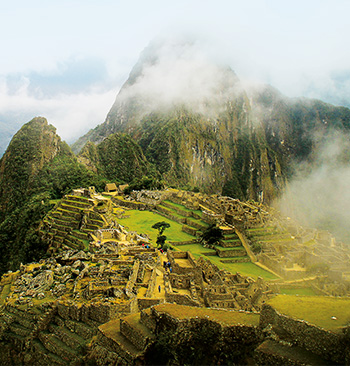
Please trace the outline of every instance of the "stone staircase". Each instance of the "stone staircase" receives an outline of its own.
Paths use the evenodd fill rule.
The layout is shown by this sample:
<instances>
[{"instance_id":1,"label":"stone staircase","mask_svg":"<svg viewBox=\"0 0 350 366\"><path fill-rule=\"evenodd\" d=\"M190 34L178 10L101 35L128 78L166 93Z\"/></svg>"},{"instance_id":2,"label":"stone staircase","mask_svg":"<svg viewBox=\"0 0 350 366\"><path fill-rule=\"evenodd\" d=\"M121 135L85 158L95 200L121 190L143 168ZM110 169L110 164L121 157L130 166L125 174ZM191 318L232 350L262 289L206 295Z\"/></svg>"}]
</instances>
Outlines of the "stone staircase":
<instances>
[{"instance_id":1,"label":"stone staircase","mask_svg":"<svg viewBox=\"0 0 350 366\"><path fill-rule=\"evenodd\" d=\"M35 355L35 359L40 365L41 359L43 365L53 364L54 365L81 364L85 353L87 345L97 333L100 323L91 320L83 321L79 321L71 319L65 319L57 314L53 319L46 329L40 331L37 336L33 341L33 347L36 353Z\"/></svg>"},{"instance_id":2,"label":"stone staircase","mask_svg":"<svg viewBox=\"0 0 350 366\"><path fill-rule=\"evenodd\" d=\"M110 357L115 360L118 360L117 365L129 365L142 364L143 357L147 349L153 344L155 335L151 331L155 329L152 325L152 316L149 308L140 313L132 314L117 320L113 320L99 327L99 332L97 336L97 341L93 347L94 348L95 358L98 354L97 358Z\"/></svg>"},{"instance_id":3,"label":"stone staircase","mask_svg":"<svg viewBox=\"0 0 350 366\"><path fill-rule=\"evenodd\" d=\"M155 207L159 213L168 218L183 225L181 230L195 237L207 228L209 225L201 219L201 216L199 211L190 210L184 206L175 203L169 200L165 200Z\"/></svg>"},{"instance_id":4,"label":"stone staircase","mask_svg":"<svg viewBox=\"0 0 350 366\"><path fill-rule=\"evenodd\" d=\"M20 310L19 308L9 305L7 305L2 311L2 316L0 322L0 334L6 339L14 339L23 342L30 337L33 337L34 329L36 324L41 320L45 313L41 313L37 308L36 312L25 310Z\"/></svg>"},{"instance_id":5,"label":"stone staircase","mask_svg":"<svg viewBox=\"0 0 350 366\"><path fill-rule=\"evenodd\" d=\"M183 231L197 238L204 231L209 227L208 223L202 220L200 211L191 210L181 204L173 202L169 199L161 202L156 208L158 212L169 219L182 224L182 231ZM212 253L204 252L203 254L208 256L215 255L222 258L221 262L249 262L250 258L248 256L246 250L243 246L241 241L233 228L226 227L224 231L224 238L221 245L216 246Z\"/></svg>"},{"instance_id":6,"label":"stone staircase","mask_svg":"<svg viewBox=\"0 0 350 366\"><path fill-rule=\"evenodd\" d=\"M101 214L93 210L95 204L93 200L86 197L70 195L66 195L52 211L47 215L43 221L43 226L41 229L41 234L50 244L50 251L55 252L63 247L81 250L88 249L89 234L101 228L108 226L108 220Z\"/></svg>"}]
</instances>

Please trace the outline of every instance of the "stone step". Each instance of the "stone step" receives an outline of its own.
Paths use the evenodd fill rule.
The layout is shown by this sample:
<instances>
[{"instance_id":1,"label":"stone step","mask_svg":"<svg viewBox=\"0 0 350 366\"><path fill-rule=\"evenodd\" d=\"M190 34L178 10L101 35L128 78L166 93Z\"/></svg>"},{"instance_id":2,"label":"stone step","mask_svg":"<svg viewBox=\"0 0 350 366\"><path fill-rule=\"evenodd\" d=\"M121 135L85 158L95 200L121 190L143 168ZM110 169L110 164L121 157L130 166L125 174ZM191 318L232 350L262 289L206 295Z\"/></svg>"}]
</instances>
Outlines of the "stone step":
<instances>
[{"instance_id":1,"label":"stone step","mask_svg":"<svg viewBox=\"0 0 350 366\"><path fill-rule=\"evenodd\" d=\"M91 223L87 223L83 228L84 229L92 230L93 231L97 230L101 228L101 226L92 224Z\"/></svg>"},{"instance_id":2,"label":"stone step","mask_svg":"<svg viewBox=\"0 0 350 366\"><path fill-rule=\"evenodd\" d=\"M40 340L46 349L50 352L55 354L61 358L67 363L71 362L75 362L79 357L78 352L69 347L63 342L54 334L50 333L46 331L41 331L38 335L39 340Z\"/></svg>"},{"instance_id":3,"label":"stone step","mask_svg":"<svg viewBox=\"0 0 350 366\"><path fill-rule=\"evenodd\" d=\"M129 366L131 364L124 359L119 356L119 355L103 346L94 342L91 348L89 353L93 360L92 362L97 362L94 360L103 360L103 365ZM143 363L139 364L142 365ZM90 361L89 359L88 362Z\"/></svg>"},{"instance_id":4,"label":"stone step","mask_svg":"<svg viewBox=\"0 0 350 366\"><path fill-rule=\"evenodd\" d=\"M103 220L93 219L89 217L88 219L88 223L94 225L98 226L99 227L104 227L102 226L106 223Z\"/></svg>"},{"instance_id":5,"label":"stone step","mask_svg":"<svg viewBox=\"0 0 350 366\"><path fill-rule=\"evenodd\" d=\"M120 331L136 348L140 350L144 350L146 346L154 340L154 336L150 329L140 322L140 313L135 313L137 314L132 314L127 316L120 319Z\"/></svg>"},{"instance_id":6,"label":"stone step","mask_svg":"<svg viewBox=\"0 0 350 366\"><path fill-rule=\"evenodd\" d=\"M86 340L82 337L65 327L65 325L61 326L53 324L50 324L48 328L50 332L54 333L57 337L69 347L73 349L78 349L84 346L86 342Z\"/></svg>"},{"instance_id":7,"label":"stone step","mask_svg":"<svg viewBox=\"0 0 350 366\"><path fill-rule=\"evenodd\" d=\"M186 217L184 217L178 214L174 211L172 211L169 209L161 205L158 205L156 208L158 212L162 213L161 214L169 219L181 224L184 224L186 221Z\"/></svg>"},{"instance_id":8,"label":"stone step","mask_svg":"<svg viewBox=\"0 0 350 366\"><path fill-rule=\"evenodd\" d=\"M55 228L53 228L49 231L55 235L55 237L61 237L65 238L68 234L68 233L69 232L65 231Z\"/></svg>"},{"instance_id":9,"label":"stone step","mask_svg":"<svg viewBox=\"0 0 350 366\"><path fill-rule=\"evenodd\" d=\"M81 214L84 209L76 206L72 206L70 202L66 202L62 201L60 207L65 210L68 211L76 213Z\"/></svg>"},{"instance_id":10,"label":"stone step","mask_svg":"<svg viewBox=\"0 0 350 366\"><path fill-rule=\"evenodd\" d=\"M81 231L82 232L88 234L92 233L96 230L89 229L85 227L86 228L82 228Z\"/></svg>"},{"instance_id":11,"label":"stone step","mask_svg":"<svg viewBox=\"0 0 350 366\"><path fill-rule=\"evenodd\" d=\"M74 333L76 334L85 340L89 340L95 335L96 335L98 330L97 323L91 321L90 324L84 323L69 319L64 319L59 316L55 316L55 324L56 324L62 327L66 327L69 331Z\"/></svg>"},{"instance_id":12,"label":"stone step","mask_svg":"<svg viewBox=\"0 0 350 366\"><path fill-rule=\"evenodd\" d=\"M89 235L80 231L73 231L72 234L73 237L84 240L88 240L89 237L87 236Z\"/></svg>"},{"instance_id":13,"label":"stone step","mask_svg":"<svg viewBox=\"0 0 350 366\"><path fill-rule=\"evenodd\" d=\"M65 218L71 217L76 220L80 221L81 216L80 212L78 212L70 211L62 207L58 207L57 210L60 214L61 212L62 217L67 217Z\"/></svg>"},{"instance_id":14,"label":"stone step","mask_svg":"<svg viewBox=\"0 0 350 366\"><path fill-rule=\"evenodd\" d=\"M182 208L175 205L169 202L163 201L161 205L180 215L185 217L189 217L192 216L192 212L187 210L185 209L187 208Z\"/></svg>"},{"instance_id":15,"label":"stone step","mask_svg":"<svg viewBox=\"0 0 350 366\"><path fill-rule=\"evenodd\" d=\"M195 228L191 227L187 225L183 225L182 227L182 231L187 233L193 236L196 236L196 234L198 230Z\"/></svg>"},{"instance_id":16,"label":"stone step","mask_svg":"<svg viewBox=\"0 0 350 366\"><path fill-rule=\"evenodd\" d=\"M155 332L156 328L156 322L155 318L152 313L152 309L150 308L148 308L141 311L140 322L153 332Z\"/></svg>"},{"instance_id":17,"label":"stone step","mask_svg":"<svg viewBox=\"0 0 350 366\"><path fill-rule=\"evenodd\" d=\"M97 342L102 346L111 351L117 353L121 357L126 360L127 363L131 365L135 364L135 360L143 355L143 352L137 349L125 336L121 334L120 329L120 320L116 319L108 322L100 326L97 338Z\"/></svg>"},{"instance_id":18,"label":"stone step","mask_svg":"<svg viewBox=\"0 0 350 366\"><path fill-rule=\"evenodd\" d=\"M239 247L229 248L224 249L219 247L215 247L216 253L220 258L225 258L242 256L246 256L247 254L247 253L244 247L242 246Z\"/></svg>"},{"instance_id":19,"label":"stone step","mask_svg":"<svg viewBox=\"0 0 350 366\"><path fill-rule=\"evenodd\" d=\"M319 356L300 347L294 346L283 345L275 341L271 340L265 340L255 351L255 359L258 365L283 365L290 366L313 365L332 365L332 363L325 360Z\"/></svg>"},{"instance_id":20,"label":"stone step","mask_svg":"<svg viewBox=\"0 0 350 366\"><path fill-rule=\"evenodd\" d=\"M36 364L41 365L59 366L63 365L67 365L67 362L65 361L60 357L53 353L52 353L46 349L39 339L34 339L32 343L33 346L35 351L35 358L37 362Z\"/></svg>"},{"instance_id":21,"label":"stone step","mask_svg":"<svg viewBox=\"0 0 350 366\"><path fill-rule=\"evenodd\" d=\"M197 221L193 218L187 218L186 220L186 224L189 226L193 227L199 230L204 231L209 227L209 224L207 224L203 222L199 222Z\"/></svg>"},{"instance_id":22,"label":"stone step","mask_svg":"<svg viewBox=\"0 0 350 366\"><path fill-rule=\"evenodd\" d=\"M233 231L233 233L227 233L226 229L224 232L224 240L239 240L239 238L237 234Z\"/></svg>"},{"instance_id":23,"label":"stone step","mask_svg":"<svg viewBox=\"0 0 350 366\"><path fill-rule=\"evenodd\" d=\"M93 200L87 197L73 195L69 195L69 194L65 196L65 198L71 201L82 202L82 203L86 203L90 205L93 205Z\"/></svg>"},{"instance_id":24,"label":"stone step","mask_svg":"<svg viewBox=\"0 0 350 366\"><path fill-rule=\"evenodd\" d=\"M23 326L30 329L32 328L34 323L39 319L40 314L31 314L33 313L23 311L12 306L7 306L5 309L4 313L6 314Z\"/></svg>"},{"instance_id":25,"label":"stone step","mask_svg":"<svg viewBox=\"0 0 350 366\"><path fill-rule=\"evenodd\" d=\"M76 243L71 241L71 240L68 239L70 238L65 238L64 242L62 243L66 246L72 249L82 249L80 245Z\"/></svg>"},{"instance_id":26,"label":"stone step","mask_svg":"<svg viewBox=\"0 0 350 366\"><path fill-rule=\"evenodd\" d=\"M80 209L86 209L90 207L92 205L88 202L81 202L69 199L63 199L62 202L63 203L70 206L79 208Z\"/></svg>"},{"instance_id":27,"label":"stone step","mask_svg":"<svg viewBox=\"0 0 350 366\"><path fill-rule=\"evenodd\" d=\"M63 219L53 218L55 219L51 220L51 223L58 225L59 225L70 228L70 229L74 230L78 229L79 224L78 220L72 220L72 218L70 217L66 218L66 217L61 218Z\"/></svg>"},{"instance_id":28,"label":"stone step","mask_svg":"<svg viewBox=\"0 0 350 366\"><path fill-rule=\"evenodd\" d=\"M62 225L56 222L51 222L51 228L49 229L55 229L59 232L65 232L67 233L71 231L72 229L72 227L70 226ZM65 224L67 223L66 221Z\"/></svg>"},{"instance_id":29,"label":"stone step","mask_svg":"<svg viewBox=\"0 0 350 366\"><path fill-rule=\"evenodd\" d=\"M8 330L3 334L3 338L11 342L18 343L22 344L28 340L28 338L12 332L13 331Z\"/></svg>"},{"instance_id":30,"label":"stone step","mask_svg":"<svg viewBox=\"0 0 350 366\"><path fill-rule=\"evenodd\" d=\"M240 240L239 239L237 240L230 240L226 241L226 240L222 242L221 246L224 248L232 248L242 246L242 244Z\"/></svg>"},{"instance_id":31,"label":"stone step","mask_svg":"<svg viewBox=\"0 0 350 366\"><path fill-rule=\"evenodd\" d=\"M9 325L9 330L13 333L18 335L22 337L27 337L31 334L31 330L27 328L16 322L14 322Z\"/></svg>"}]
</instances>

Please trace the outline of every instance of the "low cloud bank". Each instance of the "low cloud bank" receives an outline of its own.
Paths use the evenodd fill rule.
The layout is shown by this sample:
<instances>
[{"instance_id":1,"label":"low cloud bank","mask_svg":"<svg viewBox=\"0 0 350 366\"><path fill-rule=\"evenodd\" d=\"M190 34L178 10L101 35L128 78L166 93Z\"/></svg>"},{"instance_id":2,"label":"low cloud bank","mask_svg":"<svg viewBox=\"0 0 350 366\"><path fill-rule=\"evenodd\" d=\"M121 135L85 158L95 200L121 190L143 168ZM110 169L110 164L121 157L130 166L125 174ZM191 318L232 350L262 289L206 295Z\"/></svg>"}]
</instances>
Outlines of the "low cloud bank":
<instances>
[{"instance_id":1,"label":"low cloud bank","mask_svg":"<svg viewBox=\"0 0 350 366\"><path fill-rule=\"evenodd\" d=\"M114 100L118 89L115 85L116 80L110 79L102 61L91 59L75 60L71 59L57 65L56 69L40 73L33 71L23 74L12 74L0 77L0 128L3 135L0 141L0 155L3 153L13 134L25 123L37 116L43 116L57 128L57 133L70 144L89 130L104 121L108 111Z\"/></svg>"},{"instance_id":2,"label":"low cloud bank","mask_svg":"<svg viewBox=\"0 0 350 366\"><path fill-rule=\"evenodd\" d=\"M338 131L334 131L325 136L315 136L314 141L316 146L313 161L300 165L295 167L295 173L284 194L276 204L283 214L297 219L302 225L310 227L316 227L320 229L328 230L339 239L350 243L350 145L349 136Z\"/></svg>"}]
</instances>

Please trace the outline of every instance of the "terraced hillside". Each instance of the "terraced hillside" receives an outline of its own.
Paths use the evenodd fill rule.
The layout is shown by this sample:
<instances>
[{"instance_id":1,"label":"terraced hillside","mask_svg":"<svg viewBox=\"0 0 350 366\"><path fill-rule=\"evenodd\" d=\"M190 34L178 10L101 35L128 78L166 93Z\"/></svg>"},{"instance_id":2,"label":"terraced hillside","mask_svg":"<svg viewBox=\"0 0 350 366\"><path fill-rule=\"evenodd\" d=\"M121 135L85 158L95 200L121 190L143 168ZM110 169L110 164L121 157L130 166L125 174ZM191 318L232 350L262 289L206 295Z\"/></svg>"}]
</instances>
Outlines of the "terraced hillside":
<instances>
[{"instance_id":1,"label":"terraced hillside","mask_svg":"<svg viewBox=\"0 0 350 366\"><path fill-rule=\"evenodd\" d=\"M192 245L195 252L199 250L201 254L208 256L217 256L221 258L223 263L246 262L250 260L245 249L234 228L224 225L222 228L224 235L221 245L217 245L213 248L205 248L197 242L198 237L208 228L213 221L203 214L206 211L210 211L210 209L200 205L200 209L191 209L181 204L170 198L170 199L163 201L156 206L157 211L169 219L181 224L182 224L182 230L193 237L193 243L172 243L180 248L181 244Z\"/></svg>"},{"instance_id":2,"label":"terraced hillside","mask_svg":"<svg viewBox=\"0 0 350 366\"><path fill-rule=\"evenodd\" d=\"M66 195L45 218L41 230L42 237L49 243L49 251L55 253L58 249L63 248L78 249L87 250L89 245L89 235L94 231L108 226L111 220L107 210L103 210L104 202L99 202L87 197L72 195Z\"/></svg>"}]
</instances>

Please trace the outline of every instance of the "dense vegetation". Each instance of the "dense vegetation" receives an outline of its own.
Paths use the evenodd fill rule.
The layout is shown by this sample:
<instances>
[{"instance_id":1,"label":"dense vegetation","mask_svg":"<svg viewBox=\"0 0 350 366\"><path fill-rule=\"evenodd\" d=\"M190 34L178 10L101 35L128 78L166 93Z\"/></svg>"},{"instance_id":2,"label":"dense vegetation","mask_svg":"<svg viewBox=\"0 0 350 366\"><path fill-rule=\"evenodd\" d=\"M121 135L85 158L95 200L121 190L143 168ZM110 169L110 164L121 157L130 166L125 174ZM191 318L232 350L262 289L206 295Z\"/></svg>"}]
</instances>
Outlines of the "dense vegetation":
<instances>
[{"instance_id":1,"label":"dense vegetation","mask_svg":"<svg viewBox=\"0 0 350 366\"><path fill-rule=\"evenodd\" d=\"M102 190L106 180L91 172L79 163L67 144L61 141L55 132L55 128L47 123L44 118L37 118L23 126L21 130L14 136L6 152L0 161L0 259L0 273L18 268L20 262L27 262L38 259L44 256L47 248L38 235L38 227L41 220L51 207L50 200L60 198L74 188L93 185Z\"/></svg>"}]
</instances>

